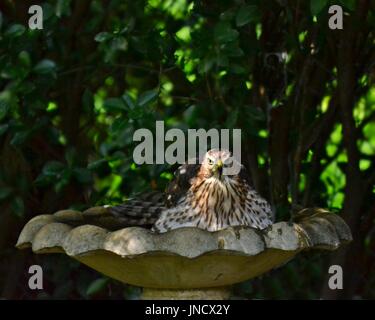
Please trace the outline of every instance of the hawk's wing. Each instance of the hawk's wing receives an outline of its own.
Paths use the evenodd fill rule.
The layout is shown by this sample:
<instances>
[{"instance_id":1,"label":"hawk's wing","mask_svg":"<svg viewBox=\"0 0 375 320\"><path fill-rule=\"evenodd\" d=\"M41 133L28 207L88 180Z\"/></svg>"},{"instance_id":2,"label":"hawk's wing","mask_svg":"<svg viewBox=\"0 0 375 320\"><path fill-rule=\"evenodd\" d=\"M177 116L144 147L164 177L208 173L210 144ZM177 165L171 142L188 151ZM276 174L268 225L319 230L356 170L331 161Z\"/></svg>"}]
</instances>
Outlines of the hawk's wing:
<instances>
[{"instance_id":1,"label":"hawk's wing","mask_svg":"<svg viewBox=\"0 0 375 320\"><path fill-rule=\"evenodd\" d=\"M168 207L172 207L176 205L179 199L186 194L191 184L191 180L198 172L200 165L198 164L189 164L187 163L180 166L176 171L174 175L174 179L169 183L165 193L159 192L146 193L134 199L130 199L124 203L116 206L108 207L108 211L122 226L152 226L159 217L161 212Z\"/></svg>"},{"instance_id":2,"label":"hawk's wing","mask_svg":"<svg viewBox=\"0 0 375 320\"><path fill-rule=\"evenodd\" d=\"M166 194L165 203L168 208L176 206L176 205L181 198L186 195L191 185L191 180L196 176L198 172L200 167L200 163L194 164L185 163L176 170L174 174L174 178L169 184L166 190Z\"/></svg>"},{"instance_id":3,"label":"hawk's wing","mask_svg":"<svg viewBox=\"0 0 375 320\"><path fill-rule=\"evenodd\" d=\"M162 210L165 209L165 194L161 192L151 192L140 195L136 198L129 199L125 203L107 208L109 213L123 226L152 226L159 217Z\"/></svg>"}]
</instances>

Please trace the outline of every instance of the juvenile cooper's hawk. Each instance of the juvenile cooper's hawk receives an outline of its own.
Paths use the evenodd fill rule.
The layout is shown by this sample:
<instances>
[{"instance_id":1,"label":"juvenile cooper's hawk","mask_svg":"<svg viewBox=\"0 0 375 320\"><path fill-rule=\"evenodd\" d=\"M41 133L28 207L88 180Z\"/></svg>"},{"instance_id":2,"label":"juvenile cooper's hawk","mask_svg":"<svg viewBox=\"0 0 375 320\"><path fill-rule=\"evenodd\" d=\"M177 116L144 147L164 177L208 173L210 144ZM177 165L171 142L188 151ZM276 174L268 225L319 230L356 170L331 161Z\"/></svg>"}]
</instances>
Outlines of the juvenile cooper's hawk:
<instances>
[{"instance_id":1,"label":"juvenile cooper's hawk","mask_svg":"<svg viewBox=\"0 0 375 320\"><path fill-rule=\"evenodd\" d=\"M187 163L179 167L175 174L175 178L169 185L165 194L156 193L137 199L130 200L123 204L108 208L110 213L130 225L153 225L152 230L162 233L172 229L183 227L196 227L210 231L216 231L231 226L250 226L259 229L263 229L272 224L271 213L271 208L267 201L260 196L251 186L246 174L245 169L242 165L239 173L235 175L223 175L223 168L231 165L231 153L226 150L212 149L205 154L202 164L191 164Z\"/></svg>"}]
</instances>

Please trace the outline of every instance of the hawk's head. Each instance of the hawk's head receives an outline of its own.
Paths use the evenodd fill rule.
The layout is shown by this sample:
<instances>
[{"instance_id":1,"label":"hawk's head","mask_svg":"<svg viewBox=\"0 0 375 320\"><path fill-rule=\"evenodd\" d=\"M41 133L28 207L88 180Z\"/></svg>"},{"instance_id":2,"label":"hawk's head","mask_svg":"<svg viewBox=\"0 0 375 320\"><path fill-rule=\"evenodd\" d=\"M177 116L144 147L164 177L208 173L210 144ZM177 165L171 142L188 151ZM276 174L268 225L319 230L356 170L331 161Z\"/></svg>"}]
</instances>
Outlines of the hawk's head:
<instances>
[{"instance_id":1,"label":"hawk's head","mask_svg":"<svg viewBox=\"0 0 375 320\"><path fill-rule=\"evenodd\" d=\"M204 177L204 178L208 178L212 177L221 180L223 179L223 173L225 173L225 168L229 168L233 165L233 161L231 152L227 150L211 149L205 154L200 170L200 175Z\"/></svg>"}]
</instances>

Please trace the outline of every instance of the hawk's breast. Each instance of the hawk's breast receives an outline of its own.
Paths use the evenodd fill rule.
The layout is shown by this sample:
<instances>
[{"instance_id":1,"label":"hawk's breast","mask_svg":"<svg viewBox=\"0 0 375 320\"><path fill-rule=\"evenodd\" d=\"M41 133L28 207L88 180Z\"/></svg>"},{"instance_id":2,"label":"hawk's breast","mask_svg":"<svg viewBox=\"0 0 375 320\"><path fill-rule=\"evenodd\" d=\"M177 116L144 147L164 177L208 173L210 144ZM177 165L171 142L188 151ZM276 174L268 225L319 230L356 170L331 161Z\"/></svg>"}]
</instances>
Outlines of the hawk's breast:
<instances>
[{"instance_id":1,"label":"hawk's breast","mask_svg":"<svg viewBox=\"0 0 375 320\"><path fill-rule=\"evenodd\" d=\"M226 228L230 226L250 226L256 228L263 229L271 223L265 209L270 208L267 202L263 199L242 180L226 177L221 180L212 177L206 179L193 181L192 185L185 196L181 198L177 205L164 211L158 221L155 223L154 230L161 232L182 227L196 227L210 231L215 231Z\"/></svg>"}]
</instances>

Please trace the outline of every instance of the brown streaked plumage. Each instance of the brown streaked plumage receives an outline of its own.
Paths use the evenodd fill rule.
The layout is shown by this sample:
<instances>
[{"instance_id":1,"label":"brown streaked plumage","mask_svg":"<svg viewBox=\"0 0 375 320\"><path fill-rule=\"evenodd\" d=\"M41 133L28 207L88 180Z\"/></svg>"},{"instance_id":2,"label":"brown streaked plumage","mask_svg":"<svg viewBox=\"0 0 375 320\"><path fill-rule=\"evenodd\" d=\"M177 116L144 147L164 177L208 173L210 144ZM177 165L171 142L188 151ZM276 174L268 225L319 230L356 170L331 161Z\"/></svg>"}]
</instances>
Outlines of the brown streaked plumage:
<instances>
[{"instance_id":1,"label":"brown streaked plumage","mask_svg":"<svg viewBox=\"0 0 375 320\"><path fill-rule=\"evenodd\" d=\"M175 174L175 178L169 185L166 191L164 203L159 193L157 201L148 199L131 200L122 205L110 208L110 212L120 219L129 219L129 225L152 225L152 231L163 232L182 227L196 227L210 231L216 231L231 226L248 226L263 229L272 224L270 205L252 188L243 166L238 174L232 175L224 175L222 170L231 165L232 158L229 151L213 149L205 154L202 164L185 164L179 167Z\"/></svg>"}]
</instances>

